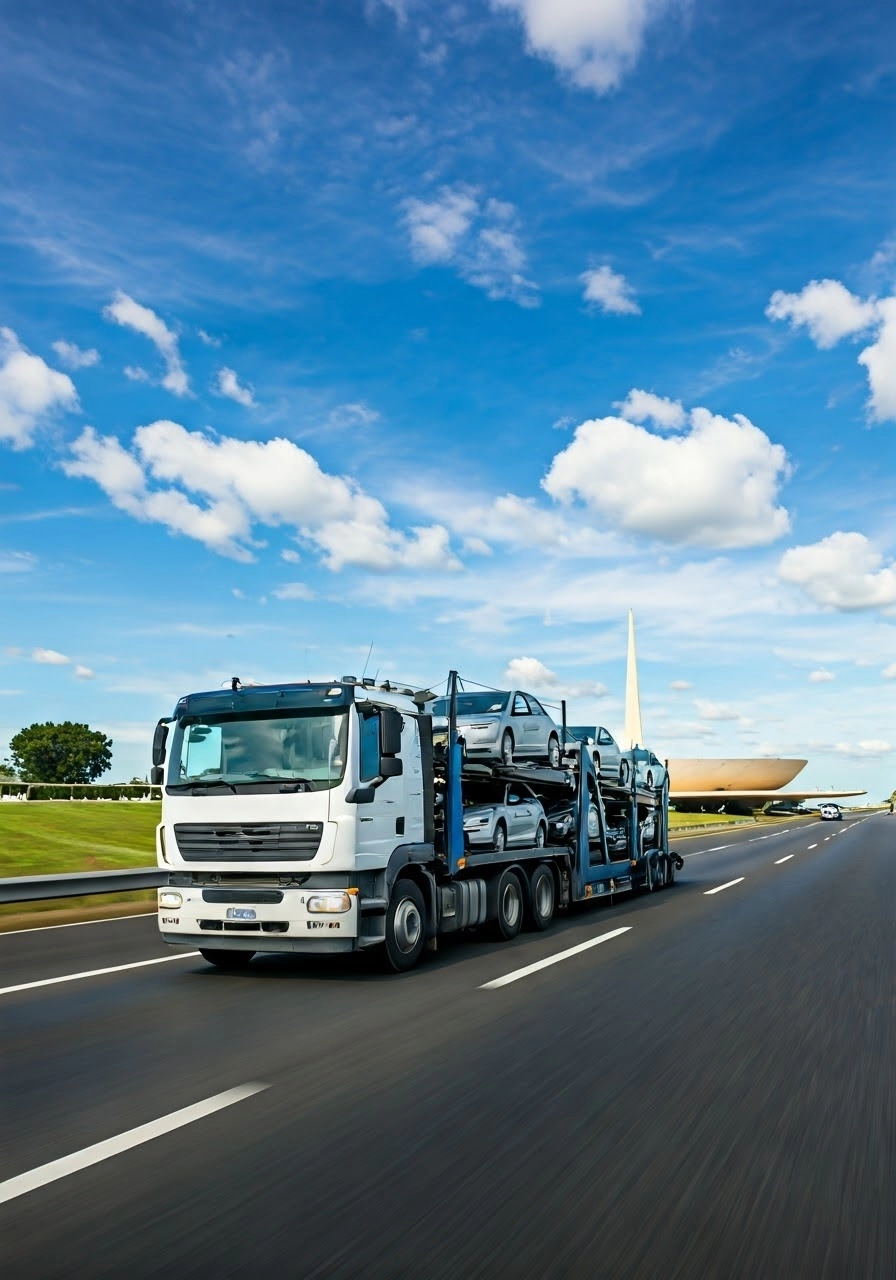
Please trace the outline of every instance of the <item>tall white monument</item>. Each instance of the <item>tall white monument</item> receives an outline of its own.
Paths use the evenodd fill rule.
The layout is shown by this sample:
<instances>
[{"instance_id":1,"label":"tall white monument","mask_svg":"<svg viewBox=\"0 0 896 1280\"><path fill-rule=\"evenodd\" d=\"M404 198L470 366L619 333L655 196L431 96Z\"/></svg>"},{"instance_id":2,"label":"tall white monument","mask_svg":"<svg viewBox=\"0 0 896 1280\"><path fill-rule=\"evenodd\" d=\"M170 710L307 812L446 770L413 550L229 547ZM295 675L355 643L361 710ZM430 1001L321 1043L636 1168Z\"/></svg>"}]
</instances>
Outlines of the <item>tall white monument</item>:
<instances>
[{"instance_id":1,"label":"tall white monument","mask_svg":"<svg viewBox=\"0 0 896 1280\"><path fill-rule=\"evenodd\" d=\"M623 737L623 748L628 749L637 745L644 746L644 738L642 729L633 610L629 609L628 616L628 646L626 680L625 715Z\"/></svg>"}]
</instances>

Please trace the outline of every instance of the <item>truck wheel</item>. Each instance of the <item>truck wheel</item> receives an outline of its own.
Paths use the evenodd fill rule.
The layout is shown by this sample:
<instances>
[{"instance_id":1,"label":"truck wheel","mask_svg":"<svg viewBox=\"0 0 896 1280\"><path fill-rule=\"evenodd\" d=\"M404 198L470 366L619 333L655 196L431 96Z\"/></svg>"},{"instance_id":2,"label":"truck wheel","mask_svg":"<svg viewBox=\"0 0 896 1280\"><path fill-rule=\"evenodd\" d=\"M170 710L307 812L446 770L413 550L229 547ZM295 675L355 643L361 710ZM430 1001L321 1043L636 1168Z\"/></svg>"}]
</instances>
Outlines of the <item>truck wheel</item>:
<instances>
[{"instance_id":1,"label":"truck wheel","mask_svg":"<svg viewBox=\"0 0 896 1280\"><path fill-rule=\"evenodd\" d=\"M561 759L559 739L553 735L549 738L548 747L548 761L551 768L559 768Z\"/></svg>"},{"instance_id":2,"label":"truck wheel","mask_svg":"<svg viewBox=\"0 0 896 1280\"><path fill-rule=\"evenodd\" d=\"M671 887L674 883L676 866L674 857L670 855L667 860L666 881L666 885Z\"/></svg>"},{"instance_id":3,"label":"truck wheel","mask_svg":"<svg viewBox=\"0 0 896 1280\"><path fill-rule=\"evenodd\" d=\"M499 821L496 826L492 844L495 850L499 853L503 853L506 847L507 837L506 827L502 821Z\"/></svg>"},{"instance_id":4,"label":"truck wheel","mask_svg":"<svg viewBox=\"0 0 896 1280\"><path fill-rule=\"evenodd\" d=\"M209 949L200 949L200 955L208 962L217 967L235 970L247 967L255 953L250 950L232 950L207 948Z\"/></svg>"},{"instance_id":5,"label":"truck wheel","mask_svg":"<svg viewBox=\"0 0 896 1280\"><path fill-rule=\"evenodd\" d=\"M533 871L530 882L530 895L531 903L529 915L529 922L532 928L539 931L547 929L552 921L556 906L556 887L553 872L547 864L541 864Z\"/></svg>"},{"instance_id":6,"label":"truck wheel","mask_svg":"<svg viewBox=\"0 0 896 1280\"><path fill-rule=\"evenodd\" d=\"M544 848L546 843L546 829L544 824L540 823L537 830L534 843L536 848Z\"/></svg>"},{"instance_id":7,"label":"truck wheel","mask_svg":"<svg viewBox=\"0 0 896 1280\"><path fill-rule=\"evenodd\" d=\"M503 872L498 883L497 896L497 917L494 923L493 931L498 940L510 940L518 935L522 927L524 906L522 888L516 873L508 869Z\"/></svg>"},{"instance_id":8,"label":"truck wheel","mask_svg":"<svg viewBox=\"0 0 896 1280\"><path fill-rule=\"evenodd\" d=\"M395 883L386 916L384 954L386 967L393 972L402 972L411 969L418 961L423 951L426 940L425 920L426 916L423 895L416 883L408 878L400 878Z\"/></svg>"},{"instance_id":9,"label":"truck wheel","mask_svg":"<svg viewBox=\"0 0 896 1280\"><path fill-rule=\"evenodd\" d=\"M502 737L500 750L502 762L507 765L513 764L514 739L512 734L509 730L504 733Z\"/></svg>"}]
</instances>

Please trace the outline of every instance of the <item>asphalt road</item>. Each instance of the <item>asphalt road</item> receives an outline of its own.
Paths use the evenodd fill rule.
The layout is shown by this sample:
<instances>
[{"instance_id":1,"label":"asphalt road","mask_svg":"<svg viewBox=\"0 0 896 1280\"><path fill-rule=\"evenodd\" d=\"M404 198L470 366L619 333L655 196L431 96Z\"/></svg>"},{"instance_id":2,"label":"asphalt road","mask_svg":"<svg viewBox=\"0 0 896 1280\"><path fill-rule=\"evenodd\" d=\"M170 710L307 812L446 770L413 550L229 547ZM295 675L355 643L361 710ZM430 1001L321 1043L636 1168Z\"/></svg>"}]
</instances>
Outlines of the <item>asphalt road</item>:
<instances>
[{"instance_id":1,"label":"asphalt road","mask_svg":"<svg viewBox=\"0 0 896 1280\"><path fill-rule=\"evenodd\" d=\"M226 975L161 947L151 918L0 935L0 1268L4 1277L298 1277L400 1280L795 1277L893 1280L896 1275L896 818L880 815L841 823L800 822L674 841L687 860L675 886L659 894L590 905L509 945L454 939L410 975L388 977L354 958L260 957L246 974ZM608 934L615 935L497 988L484 985Z\"/></svg>"}]
</instances>

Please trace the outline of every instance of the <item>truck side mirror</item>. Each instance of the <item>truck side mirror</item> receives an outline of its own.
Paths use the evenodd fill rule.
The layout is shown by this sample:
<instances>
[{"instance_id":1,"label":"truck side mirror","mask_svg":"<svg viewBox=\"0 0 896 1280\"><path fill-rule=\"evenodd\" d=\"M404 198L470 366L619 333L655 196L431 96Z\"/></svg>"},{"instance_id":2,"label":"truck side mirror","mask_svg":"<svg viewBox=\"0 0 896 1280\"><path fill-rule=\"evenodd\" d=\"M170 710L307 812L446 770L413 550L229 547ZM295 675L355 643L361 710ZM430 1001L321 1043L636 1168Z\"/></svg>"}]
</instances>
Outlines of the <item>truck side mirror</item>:
<instances>
[{"instance_id":1,"label":"truck side mirror","mask_svg":"<svg viewBox=\"0 0 896 1280\"><path fill-rule=\"evenodd\" d=\"M150 772L150 783L155 786L161 786L164 780L164 768L160 765L154 765Z\"/></svg>"},{"instance_id":2,"label":"truck side mirror","mask_svg":"<svg viewBox=\"0 0 896 1280\"><path fill-rule=\"evenodd\" d=\"M380 776L383 778L397 777L403 775L403 763L401 759L393 756L383 756L380 761Z\"/></svg>"},{"instance_id":3,"label":"truck side mirror","mask_svg":"<svg viewBox=\"0 0 896 1280\"><path fill-rule=\"evenodd\" d=\"M401 749L401 734L403 726L403 719L400 713L392 708L385 708L381 711L380 720L380 755L388 757L394 757L400 755Z\"/></svg>"},{"instance_id":4,"label":"truck side mirror","mask_svg":"<svg viewBox=\"0 0 896 1280\"><path fill-rule=\"evenodd\" d=\"M168 723L164 722L159 722L156 727L154 732L152 748L152 762L154 766L160 766L164 763L166 756L166 743L169 730Z\"/></svg>"}]
</instances>

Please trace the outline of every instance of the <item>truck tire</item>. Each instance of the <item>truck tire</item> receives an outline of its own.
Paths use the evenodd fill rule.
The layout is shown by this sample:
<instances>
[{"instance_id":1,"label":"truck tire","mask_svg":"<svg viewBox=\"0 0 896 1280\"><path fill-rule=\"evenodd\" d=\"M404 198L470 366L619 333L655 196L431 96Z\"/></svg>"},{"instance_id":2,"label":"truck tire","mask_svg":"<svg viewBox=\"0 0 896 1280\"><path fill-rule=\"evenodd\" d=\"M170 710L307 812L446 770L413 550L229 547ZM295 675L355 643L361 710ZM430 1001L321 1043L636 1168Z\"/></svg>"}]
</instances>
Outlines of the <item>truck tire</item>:
<instances>
[{"instance_id":1,"label":"truck tire","mask_svg":"<svg viewBox=\"0 0 896 1280\"><path fill-rule=\"evenodd\" d=\"M498 882L497 895L497 916L493 924L493 934L498 940L510 941L519 934L523 923L524 903L521 883L515 872L508 869L503 872Z\"/></svg>"},{"instance_id":2,"label":"truck tire","mask_svg":"<svg viewBox=\"0 0 896 1280\"><path fill-rule=\"evenodd\" d=\"M514 741L512 733L507 729L503 735L501 741L500 753L502 762L506 765L510 765L513 763Z\"/></svg>"},{"instance_id":3,"label":"truck tire","mask_svg":"<svg viewBox=\"0 0 896 1280\"><path fill-rule=\"evenodd\" d=\"M560 767L561 759L560 744L556 735L551 735L548 742L548 760L550 767L556 769Z\"/></svg>"},{"instance_id":4,"label":"truck tire","mask_svg":"<svg viewBox=\"0 0 896 1280\"><path fill-rule=\"evenodd\" d=\"M399 878L394 885L385 921L385 938L383 957L387 970L394 972L403 972L411 969L418 961L424 949L426 941L426 913L423 895L416 883L408 878Z\"/></svg>"},{"instance_id":5,"label":"truck tire","mask_svg":"<svg viewBox=\"0 0 896 1280\"><path fill-rule=\"evenodd\" d=\"M507 833L505 825L502 820L496 824L495 833L493 839L493 847L498 853L503 853L506 847L507 837Z\"/></svg>"},{"instance_id":6,"label":"truck tire","mask_svg":"<svg viewBox=\"0 0 896 1280\"><path fill-rule=\"evenodd\" d=\"M532 873L530 881L530 899L529 922L533 930L542 931L549 927L554 917L556 906L556 883L550 865L543 863L538 865Z\"/></svg>"},{"instance_id":7,"label":"truck tire","mask_svg":"<svg viewBox=\"0 0 896 1280\"><path fill-rule=\"evenodd\" d=\"M250 950L204 949L200 948L200 955L209 963L216 967L234 970L242 969L248 966L255 953Z\"/></svg>"},{"instance_id":8,"label":"truck tire","mask_svg":"<svg viewBox=\"0 0 896 1280\"><path fill-rule=\"evenodd\" d=\"M676 867L675 858L671 855L669 855L667 860L666 881L666 885L670 887L674 884Z\"/></svg>"}]
</instances>

